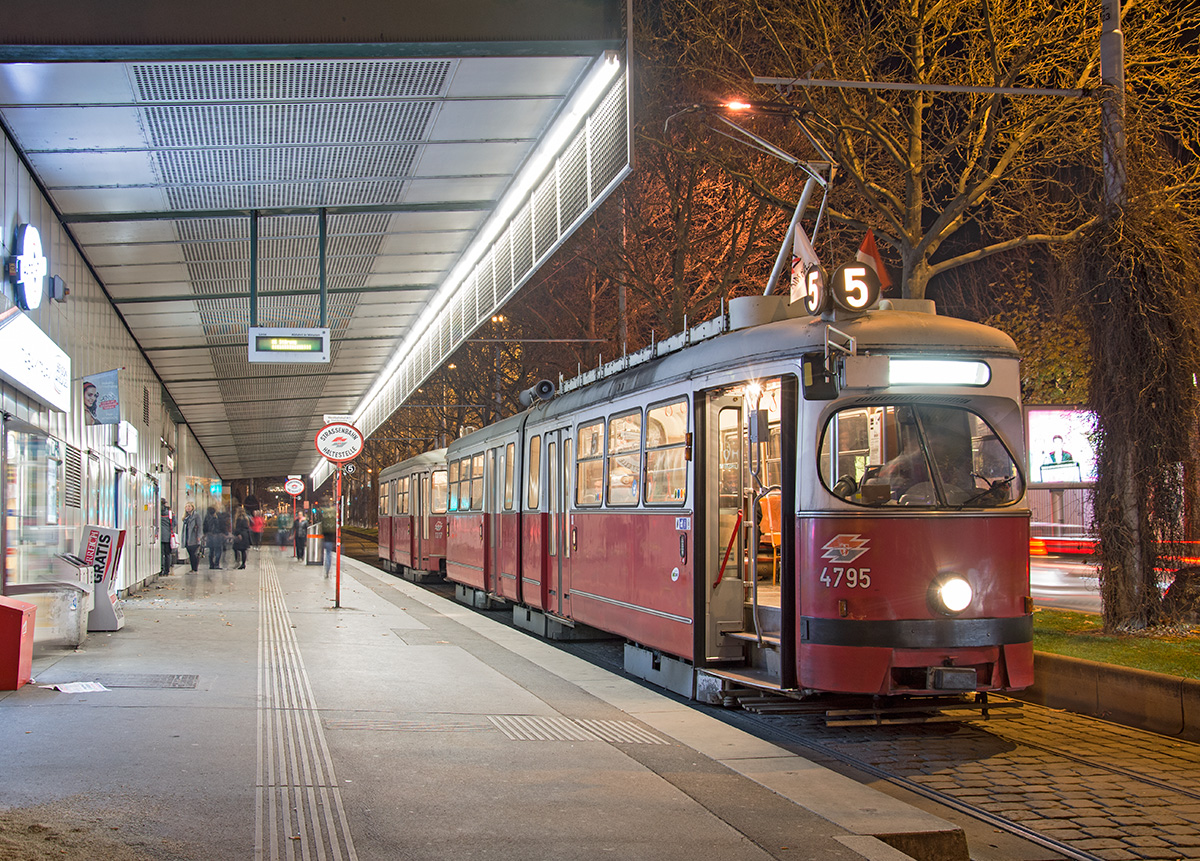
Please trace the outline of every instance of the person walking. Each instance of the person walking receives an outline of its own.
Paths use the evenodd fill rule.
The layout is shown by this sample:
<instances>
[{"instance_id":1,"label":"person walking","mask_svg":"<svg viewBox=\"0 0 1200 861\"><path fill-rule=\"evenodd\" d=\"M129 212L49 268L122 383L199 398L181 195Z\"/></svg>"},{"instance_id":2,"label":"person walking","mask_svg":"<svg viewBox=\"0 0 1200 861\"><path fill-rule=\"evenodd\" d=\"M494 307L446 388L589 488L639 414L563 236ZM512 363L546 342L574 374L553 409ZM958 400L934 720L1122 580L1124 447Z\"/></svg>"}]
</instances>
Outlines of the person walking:
<instances>
[{"instance_id":1,"label":"person walking","mask_svg":"<svg viewBox=\"0 0 1200 861\"><path fill-rule=\"evenodd\" d=\"M285 547L293 541L293 531L292 533L293 519L292 514L286 510L279 512L275 519L276 527L276 542L281 554L286 553Z\"/></svg>"},{"instance_id":2,"label":"person walking","mask_svg":"<svg viewBox=\"0 0 1200 861\"><path fill-rule=\"evenodd\" d=\"M225 540L224 533L220 528L221 524L215 507L209 506L208 511L203 523L203 531L209 555L209 570L219 568Z\"/></svg>"},{"instance_id":3,"label":"person walking","mask_svg":"<svg viewBox=\"0 0 1200 861\"><path fill-rule=\"evenodd\" d=\"M251 543L251 531L249 522L244 512L239 512L233 528L233 549L235 557L235 562L241 562L236 566L239 570L246 568L247 552Z\"/></svg>"},{"instance_id":4,"label":"person walking","mask_svg":"<svg viewBox=\"0 0 1200 861\"><path fill-rule=\"evenodd\" d=\"M189 560L191 573L197 572L199 561L199 548L201 537L201 524L193 503L189 502L185 506L185 515L181 527L181 542L187 551Z\"/></svg>"},{"instance_id":5,"label":"person walking","mask_svg":"<svg viewBox=\"0 0 1200 861\"><path fill-rule=\"evenodd\" d=\"M328 578L336 551L337 525L337 510L333 502L327 499L320 509L320 521L323 541L324 557L324 569L325 577Z\"/></svg>"},{"instance_id":6,"label":"person walking","mask_svg":"<svg viewBox=\"0 0 1200 861\"><path fill-rule=\"evenodd\" d=\"M262 535L265 528L265 518L261 510L249 513L251 546L255 548L260 548Z\"/></svg>"},{"instance_id":7,"label":"person walking","mask_svg":"<svg viewBox=\"0 0 1200 861\"><path fill-rule=\"evenodd\" d=\"M306 561L308 522L304 509L301 507L295 519L293 537L296 558L302 562Z\"/></svg>"},{"instance_id":8,"label":"person walking","mask_svg":"<svg viewBox=\"0 0 1200 861\"><path fill-rule=\"evenodd\" d=\"M170 575L173 561L174 549L171 544L173 529L172 516L166 500L160 500L160 522L161 576Z\"/></svg>"}]
</instances>

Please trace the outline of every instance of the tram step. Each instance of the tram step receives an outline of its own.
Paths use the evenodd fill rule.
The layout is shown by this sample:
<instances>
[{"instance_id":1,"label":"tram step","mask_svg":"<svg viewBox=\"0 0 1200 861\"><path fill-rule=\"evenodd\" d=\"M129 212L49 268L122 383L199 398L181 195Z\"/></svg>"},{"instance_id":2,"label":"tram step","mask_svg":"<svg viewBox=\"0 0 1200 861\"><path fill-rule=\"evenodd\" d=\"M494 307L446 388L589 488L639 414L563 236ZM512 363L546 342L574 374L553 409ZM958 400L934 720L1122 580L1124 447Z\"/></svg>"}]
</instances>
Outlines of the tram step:
<instances>
[{"instance_id":1,"label":"tram step","mask_svg":"<svg viewBox=\"0 0 1200 861\"><path fill-rule=\"evenodd\" d=\"M758 644L759 640L759 636L753 632L739 631L735 632L724 632L724 636L743 641ZM762 645L769 648L779 649L781 645L781 636L777 633L761 635Z\"/></svg>"}]
</instances>

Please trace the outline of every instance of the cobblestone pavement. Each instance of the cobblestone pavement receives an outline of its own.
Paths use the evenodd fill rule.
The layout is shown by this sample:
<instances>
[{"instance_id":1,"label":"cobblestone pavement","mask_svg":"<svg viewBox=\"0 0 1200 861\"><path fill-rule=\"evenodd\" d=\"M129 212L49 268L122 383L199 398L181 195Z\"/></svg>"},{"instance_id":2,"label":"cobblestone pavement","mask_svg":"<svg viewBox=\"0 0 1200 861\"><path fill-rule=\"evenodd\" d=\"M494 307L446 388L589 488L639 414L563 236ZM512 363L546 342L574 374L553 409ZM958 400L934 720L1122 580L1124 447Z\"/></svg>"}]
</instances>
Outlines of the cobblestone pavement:
<instances>
[{"instance_id":1,"label":"cobblestone pavement","mask_svg":"<svg viewBox=\"0 0 1200 861\"><path fill-rule=\"evenodd\" d=\"M821 718L806 716L770 716L762 719L783 731L817 743L831 751L868 764L1062 842L1074 849L1111 861L1130 859L1200 859L1200 746L1084 717L1024 703L1014 718L967 723L854 729L825 727Z\"/></svg>"}]
</instances>

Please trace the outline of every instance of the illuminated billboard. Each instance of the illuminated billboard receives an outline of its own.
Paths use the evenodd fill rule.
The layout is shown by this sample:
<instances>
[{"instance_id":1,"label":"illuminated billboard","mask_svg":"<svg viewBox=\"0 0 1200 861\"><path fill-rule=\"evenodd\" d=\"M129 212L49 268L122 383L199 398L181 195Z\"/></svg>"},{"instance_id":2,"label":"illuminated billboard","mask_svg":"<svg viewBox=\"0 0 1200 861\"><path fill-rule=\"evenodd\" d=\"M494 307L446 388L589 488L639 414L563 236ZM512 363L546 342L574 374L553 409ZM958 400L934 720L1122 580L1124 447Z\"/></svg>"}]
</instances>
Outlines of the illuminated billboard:
<instances>
[{"instance_id":1,"label":"illuminated billboard","mask_svg":"<svg viewBox=\"0 0 1200 861\"><path fill-rule=\"evenodd\" d=\"M1071 485L1090 484L1096 482L1096 456L1093 444L1094 412L1083 408L1064 406L1026 406L1027 474L1029 485Z\"/></svg>"}]
</instances>

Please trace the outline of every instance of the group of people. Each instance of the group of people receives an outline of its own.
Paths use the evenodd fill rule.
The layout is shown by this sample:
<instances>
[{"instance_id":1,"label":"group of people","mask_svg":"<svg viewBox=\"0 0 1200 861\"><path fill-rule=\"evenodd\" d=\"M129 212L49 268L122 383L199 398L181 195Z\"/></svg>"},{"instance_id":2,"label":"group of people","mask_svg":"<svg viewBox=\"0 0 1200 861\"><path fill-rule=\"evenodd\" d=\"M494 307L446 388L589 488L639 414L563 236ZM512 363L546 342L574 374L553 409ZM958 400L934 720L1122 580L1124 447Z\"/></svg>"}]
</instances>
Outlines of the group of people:
<instances>
[{"instance_id":1,"label":"group of people","mask_svg":"<svg viewBox=\"0 0 1200 861\"><path fill-rule=\"evenodd\" d=\"M209 570L219 570L226 546L232 547L237 570L246 568L248 548L261 546L262 534L265 528L265 516L256 508L250 511L244 506L236 507L236 517L211 505L202 519L192 502L187 502L178 540L188 552L191 573L198 572L202 546L207 549ZM276 541L281 552L286 553L290 544L297 558L302 560L306 557L310 514L301 507L294 518L290 512L281 512L276 519ZM325 574L329 575L336 544L336 513L331 502L319 507L314 506L311 512L312 521L321 523ZM166 543L172 533L170 513L165 501L162 505L163 575L169 573L170 567L168 560L175 550Z\"/></svg>"}]
</instances>

